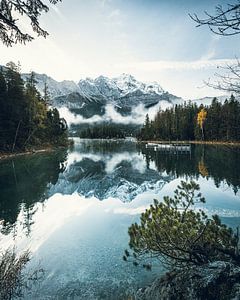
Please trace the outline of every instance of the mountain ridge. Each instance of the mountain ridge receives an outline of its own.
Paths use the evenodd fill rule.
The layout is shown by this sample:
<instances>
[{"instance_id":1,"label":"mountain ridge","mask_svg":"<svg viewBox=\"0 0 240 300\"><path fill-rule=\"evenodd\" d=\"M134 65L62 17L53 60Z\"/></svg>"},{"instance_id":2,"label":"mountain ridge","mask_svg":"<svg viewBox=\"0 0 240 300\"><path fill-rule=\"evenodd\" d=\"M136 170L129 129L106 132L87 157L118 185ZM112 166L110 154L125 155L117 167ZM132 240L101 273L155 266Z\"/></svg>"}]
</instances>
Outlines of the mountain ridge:
<instances>
[{"instance_id":1,"label":"mountain ridge","mask_svg":"<svg viewBox=\"0 0 240 300\"><path fill-rule=\"evenodd\" d=\"M81 79L77 82L70 80L57 81L46 74L41 74L34 72L36 81L36 87L43 96L46 84L47 85L50 98L49 103L52 107L56 107L59 110L61 117L65 118L69 126L83 124L93 124L105 122L110 122L120 124L133 124L141 126L144 122L147 113L152 120L159 109L163 110L174 105L180 105L187 101L164 90L158 82L142 82L138 80L132 75L124 73L119 76L111 78L101 75L95 78L89 78ZM190 101L200 106L201 104L210 105L213 97L207 97ZM21 74L24 81L26 82L30 76L30 72ZM218 97L219 101L224 102L227 96ZM6 71L6 66L2 68Z\"/></svg>"},{"instance_id":2,"label":"mountain ridge","mask_svg":"<svg viewBox=\"0 0 240 300\"><path fill-rule=\"evenodd\" d=\"M82 95L91 98L91 96L99 96L99 95L111 97L112 96L117 96L113 94L115 93L106 94L107 89L112 91L116 93L118 97L122 97L126 96L130 92L134 92L138 90L145 94L154 94L161 95L165 92L161 86L156 81L152 82L143 82L136 80L134 76L126 73L122 73L122 74L116 77L111 78L106 76L101 75L95 78L86 77L85 79L81 79L77 82L72 80L68 80L58 81L54 79L46 74L40 74L34 72L36 79L37 83L37 87L41 93L43 91L45 83L47 84L52 98L66 94L72 92L77 92ZM31 73L23 73L22 78L26 81L29 77Z\"/></svg>"},{"instance_id":3,"label":"mountain ridge","mask_svg":"<svg viewBox=\"0 0 240 300\"><path fill-rule=\"evenodd\" d=\"M66 108L76 115L80 115L84 118L90 118L96 115L101 116L105 114L106 110L109 105L113 106L114 110L123 116L129 116L136 107L141 106L145 109L144 113L147 113L148 108L161 105L159 104L164 101L171 104L173 100L180 99L180 98L165 91L163 89L158 82L146 83L136 80L134 76L124 73L117 77L111 78L101 75L92 80L92 78L80 79L78 83L66 80L59 82L50 77L45 74L39 74L35 73L35 77L37 82L36 86L39 92L43 94L45 84L47 84L52 106L59 108ZM31 74L23 74L22 77L26 81Z\"/></svg>"}]
</instances>

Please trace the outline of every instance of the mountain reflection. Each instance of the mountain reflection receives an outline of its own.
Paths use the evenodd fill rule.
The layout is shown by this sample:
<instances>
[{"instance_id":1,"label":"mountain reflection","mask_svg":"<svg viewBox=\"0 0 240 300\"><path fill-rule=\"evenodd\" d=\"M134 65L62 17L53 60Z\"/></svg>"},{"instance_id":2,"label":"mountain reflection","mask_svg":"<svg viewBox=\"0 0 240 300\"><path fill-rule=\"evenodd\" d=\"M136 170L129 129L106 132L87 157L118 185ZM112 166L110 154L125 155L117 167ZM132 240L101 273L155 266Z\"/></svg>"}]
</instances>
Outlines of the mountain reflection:
<instances>
[{"instance_id":1,"label":"mountain reflection","mask_svg":"<svg viewBox=\"0 0 240 300\"><path fill-rule=\"evenodd\" d=\"M76 192L87 197L96 196L100 201L110 197L119 199L124 202L133 200L137 195L150 190L156 193L160 190L165 183L171 180L169 176L162 175L154 168L147 168L145 159L142 154L137 151L136 143L124 141L92 141L86 140L80 143L76 142L74 151L69 154L66 170L59 178L58 183L49 190L51 195L56 193L71 194Z\"/></svg>"},{"instance_id":2,"label":"mountain reflection","mask_svg":"<svg viewBox=\"0 0 240 300\"><path fill-rule=\"evenodd\" d=\"M68 155L68 160L67 167L64 173L60 176L57 184L51 188L50 193L52 196L55 192L66 194L71 194L76 191L86 197L94 196L101 200L111 197L115 197L125 202L133 200L137 194L152 190L157 194L164 184L180 177L184 179L191 178L197 180L201 177L209 178L213 179L217 188L223 182L233 189L236 194L240 186L240 153L238 148L231 148L223 146L191 145L191 152L182 153L178 152L174 153L172 152L156 151L152 148L148 148L144 145L126 141L84 140L80 142L76 140L75 149Z\"/></svg>"},{"instance_id":3,"label":"mountain reflection","mask_svg":"<svg viewBox=\"0 0 240 300\"><path fill-rule=\"evenodd\" d=\"M186 153L176 152L169 152L148 148L144 145L129 141L97 140L83 140L75 139L75 145L69 152L61 151L17 158L13 160L7 160L0 163L0 187L1 191L0 206L0 216L2 233L6 234L13 229L17 219L20 220L25 233L29 234L36 210L41 206L33 204L41 202L47 205L44 201L55 194L71 195L76 192L85 198L94 197L100 200L111 198L116 198L124 202L129 202L145 192L155 195L160 195L163 187L178 178L185 179L191 178L199 182L202 177L210 183L212 179L217 189L223 183L232 189L236 195L240 187L240 153L238 148L231 148L223 146L207 146L199 145L191 146L191 152Z\"/></svg>"}]
</instances>

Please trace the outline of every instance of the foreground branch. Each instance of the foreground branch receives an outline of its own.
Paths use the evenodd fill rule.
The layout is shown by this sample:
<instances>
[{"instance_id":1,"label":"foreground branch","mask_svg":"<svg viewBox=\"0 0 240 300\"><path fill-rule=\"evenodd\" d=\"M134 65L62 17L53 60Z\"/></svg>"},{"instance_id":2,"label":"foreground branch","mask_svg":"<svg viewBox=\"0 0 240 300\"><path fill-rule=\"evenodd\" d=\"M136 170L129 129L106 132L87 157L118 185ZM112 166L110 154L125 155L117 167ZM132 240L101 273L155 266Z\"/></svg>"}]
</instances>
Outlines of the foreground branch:
<instances>
[{"instance_id":1,"label":"foreground branch","mask_svg":"<svg viewBox=\"0 0 240 300\"><path fill-rule=\"evenodd\" d=\"M190 15L191 19L195 21L198 24L197 27L205 25L207 25L212 32L216 34L224 36L228 36L235 35L240 33L240 2L239 0L234 4L228 4L226 8L221 5L216 6L215 11L215 15L209 13L205 11L205 14L206 18L200 19L196 14Z\"/></svg>"},{"instance_id":2,"label":"foreground branch","mask_svg":"<svg viewBox=\"0 0 240 300\"><path fill-rule=\"evenodd\" d=\"M26 17L30 23L33 32L35 32L38 36L42 36L46 38L48 32L41 27L39 23L39 19L42 13L46 13L49 11L49 7L39 0L0 0L0 40L7 46L11 46L14 44L20 43L25 44L25 43L33 40L34 38L30 33L24 32L20 29L20 22L22 17ZM54 5L62 0L49 0L50 3ZM20 16L17 19L16 15Z\"/></svg>"}]
</instances>

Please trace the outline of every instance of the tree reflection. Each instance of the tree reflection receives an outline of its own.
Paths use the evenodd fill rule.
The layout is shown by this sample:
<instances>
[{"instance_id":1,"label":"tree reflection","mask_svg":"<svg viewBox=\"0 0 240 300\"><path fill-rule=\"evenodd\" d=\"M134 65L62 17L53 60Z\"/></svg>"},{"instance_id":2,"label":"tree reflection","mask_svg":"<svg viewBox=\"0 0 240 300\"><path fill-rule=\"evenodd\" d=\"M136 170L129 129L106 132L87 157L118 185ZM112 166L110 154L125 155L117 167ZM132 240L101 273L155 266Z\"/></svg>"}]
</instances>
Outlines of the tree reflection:
<instances>
[{"instance_id":1,"label":"tree reflection","mask_svg":"<svg viewBox=\"0 0 240 300\"><path fill-rule=\"evenodd\" d=\"M235 194L236 194L240 187L240 149L235 147L202 145L192 145L191 149L191 153L177 153L160 151L155 151L154 148L146 148L144 144L139 144L138 148L145 158L148 167L151 161L155 162L157 168L160 173L166 172L169 175L177 177L183 176L188 177L194 177L195 181L201 176L208 178L212 178L214 181L217 188L224 181L230 187L232 188Z\"/></svg>"},{"instance_id":2,"label":"tree reflection","mask_svg":"<svg viewBox=\"0 0 240 300\"><path fill-rule=\"evenodd\" d=\"M1 192L0 203L0 218L2 227L1 229L2 233L6 234L13 230L18 216L21 210L23 213L23 226L26 230L26 233L29 234L33 216L36 211L34 204L38 202L42 202L46 199L48 188L50 184L56 184L60 173L65 169L64 164L67 154L66 150L56 152L39 154L3 161L0 166L0 188Z\"/></svg>"}]
</instances>

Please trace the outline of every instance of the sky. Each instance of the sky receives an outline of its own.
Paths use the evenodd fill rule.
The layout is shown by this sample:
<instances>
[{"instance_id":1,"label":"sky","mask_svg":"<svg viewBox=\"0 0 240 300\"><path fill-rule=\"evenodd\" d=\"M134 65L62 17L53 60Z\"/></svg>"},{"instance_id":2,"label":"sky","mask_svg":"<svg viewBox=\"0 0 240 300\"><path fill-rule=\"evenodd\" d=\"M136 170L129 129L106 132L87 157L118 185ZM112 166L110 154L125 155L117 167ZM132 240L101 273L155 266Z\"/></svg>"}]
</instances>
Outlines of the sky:
<instances>
[{"instance_id":1,"label":"sky","mask_svg":"<svg viewBox=\"0 0 240 300\"><path fill-rule=\"evenodd\" d=\"M100 75L115 77L123 73L128 73L145 82L157 81L164 89L175 95L188 99L199 98L209 96L222 95L220 91L214 90L205 86L204 81L214 78L214 74L219 71L217 67L234 61L235 57L239 57L240 47L240 41L239 36L223 37L215 35L206 27L196 28L195 22L191 20L188 14L196 13L202 17L205 9L212 14L217 4L226 5L227 1L203 0L198 3L194 0L63 0L60 4L50 6L50 11L39 19L41 24L50 34L46 39L40 37L25 45L16 45L9 49L0 43L0 64L5 64L9 61L20 61L23 72L33 71L46 74L59 81L64 80L73 80L77 82L81 79L88 77L94 78ZM21 28L29 30L29 25L25 18L21 23Z\"/></svg>"}]
</instances>

